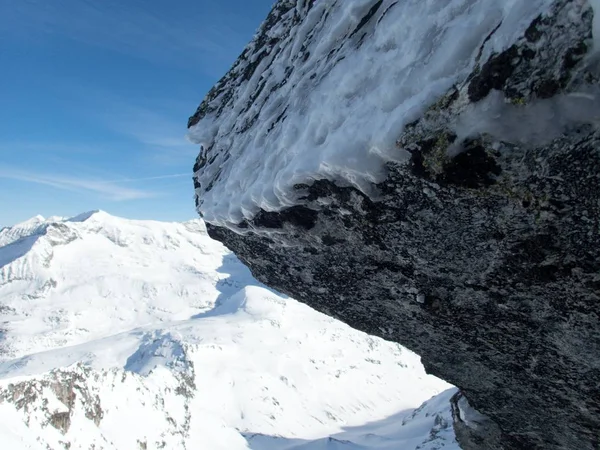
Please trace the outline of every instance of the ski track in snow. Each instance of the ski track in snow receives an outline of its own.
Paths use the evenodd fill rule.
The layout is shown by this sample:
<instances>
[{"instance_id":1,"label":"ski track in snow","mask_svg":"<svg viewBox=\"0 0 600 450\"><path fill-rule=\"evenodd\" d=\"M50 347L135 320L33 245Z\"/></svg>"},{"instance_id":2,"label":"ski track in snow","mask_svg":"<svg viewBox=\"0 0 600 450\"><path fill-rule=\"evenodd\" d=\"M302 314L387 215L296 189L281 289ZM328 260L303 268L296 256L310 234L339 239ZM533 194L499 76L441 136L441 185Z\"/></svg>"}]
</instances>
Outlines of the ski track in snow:
<instances>
[{"instance_id":1,"label":"ski track in snow","mask_svg":"<svg viewBox=\"0 0 600 450\"><path fill-rule=\"evenodd\" d=\"M0 442L11 450L49 448L89 449L183 448L279 450L349 449L456 449L448 399L455 392L447 383L425 374L418 356L396 344L368 336L260 285L240 262L219 243L209 238L200 219L181 224L120 219L99 211L70 219L38 217L0 232L0 311L2 315L0 342ZM435 394L440 394L415 412L414 408ZM73 398L62 392L72 388Z\"/></svg>"}]
</instances>

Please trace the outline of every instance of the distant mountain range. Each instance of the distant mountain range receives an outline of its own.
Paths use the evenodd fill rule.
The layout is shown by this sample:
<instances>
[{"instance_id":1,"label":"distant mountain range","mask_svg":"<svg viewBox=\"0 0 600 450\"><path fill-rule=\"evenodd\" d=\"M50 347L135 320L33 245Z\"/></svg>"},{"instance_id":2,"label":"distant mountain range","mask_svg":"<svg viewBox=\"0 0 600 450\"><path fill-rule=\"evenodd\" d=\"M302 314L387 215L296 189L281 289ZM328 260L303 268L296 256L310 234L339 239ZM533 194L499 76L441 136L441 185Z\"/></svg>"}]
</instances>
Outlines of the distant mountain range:
<instances>
[{"instance_id":1,"label":"distant mountain range","mask_svg":"<svg viewBox=\"0 0 600 450\"><path fill-rule=\"evenodd\" d=\"M70 218L35 218L0 231L0 440L2 449L227 449L286 450L315 449L456 449L449 400L456 390L439 379L426 375L417 356L399 345L366 335L260 285L240 261L219 243L208 238L202 220L177 223L125 220L99 210Z\"/></svg>"}]
</instances>

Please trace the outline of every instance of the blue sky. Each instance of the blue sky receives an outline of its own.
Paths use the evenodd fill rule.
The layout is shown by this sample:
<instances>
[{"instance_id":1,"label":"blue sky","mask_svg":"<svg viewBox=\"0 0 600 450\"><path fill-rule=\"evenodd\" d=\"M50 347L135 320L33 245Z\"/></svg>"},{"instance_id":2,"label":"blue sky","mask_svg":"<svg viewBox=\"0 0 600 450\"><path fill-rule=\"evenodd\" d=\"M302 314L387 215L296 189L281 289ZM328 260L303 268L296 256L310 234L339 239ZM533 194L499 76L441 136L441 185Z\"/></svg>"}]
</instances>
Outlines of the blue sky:
<instances>
[{"instance_id":1,"label":"blue sky","mask_svg":"<svg viewBox=\"0 0 600 450\"><path fill-rule=\"evenodd\" d=\"M0 226L10 225L38 214L67 216L94 209L102 209L112 214L132 218L180 221L195 217L191 171L198 148L185 140L187 121L211 86L227 71L267 14L274 0L0 0Z\"/></svg>"}]
</instances>

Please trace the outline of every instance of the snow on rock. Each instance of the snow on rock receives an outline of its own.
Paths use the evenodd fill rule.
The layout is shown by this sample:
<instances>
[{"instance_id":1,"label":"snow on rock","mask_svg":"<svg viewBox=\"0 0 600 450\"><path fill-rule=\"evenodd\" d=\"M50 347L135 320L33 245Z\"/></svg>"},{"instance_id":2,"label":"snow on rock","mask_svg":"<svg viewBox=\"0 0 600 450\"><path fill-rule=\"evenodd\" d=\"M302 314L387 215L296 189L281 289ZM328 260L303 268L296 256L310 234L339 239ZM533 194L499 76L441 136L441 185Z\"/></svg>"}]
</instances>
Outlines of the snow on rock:
<instances>
[{"instance_id":1,"label":"snow on rock","mask_svg":"<svg viewBox=\"0 0 600 450\"><path fill-rule=\"evenodd\" d=\"M389 448L395 442L403 448L435 448L458 449L453 432L447 383L426 374L417 355L397 345L361 333L296 301L266 289L251 277L249 270L221 245L209 238L200 219L181 224L126 220L96 211L73 219L34 220L5 230L4 236L14 236L0 250L5 265L0 290L0 310L3 316L0 338L0 442L12 449L66 448L75 449L186 449L318 449L334 441L336 449ZM420 403L437 394L441 395L415 412ZM15 257L14 245L22 249Z\"/></svg>"},{"instance_id":2,"label":"snow on rock","mask_svg":"<svg viewBox=\"0 0 600 450\"><path fill-rule=\"evenodd\" d=\"M406 124L414 120L454 85L463 82L479 62L509 47L525 30L536 16L548 9L553 0L450 0L442 3L436 0L356 0L350 1L320 0L315 2L280 1L232 69L211 91L190 121L190 138L203 146L195 170L199 211L212 224L233 226L254 216L259 210L275 211L295 203L297 194L293 186L324 178L354 186L371 194L371 183L383 181L386 174L384 163L388 161L406 162L411 156L395 145Z\"/></svg>"},{"instance_id":3,"label":"snow on rock","mask_svg":"<svg viewBox=\"0 0 600 450\"><path fill-rule=\"evenodd\" d=\"M18 424L15 418L19 417L28 428L19 423L18 434L12 438L21 442L21 448L39 448L28 443L29 437L34 436L42 448L99 449L185 448L185 441L190 427L189 398L180 391L180 382L168 373L157 374L150 383L138 376L116 369L97 371L78 365L71 368L59 369L35 378L13 379L0 390L0 417Z\"/></svg>"},{"instance_id":4,"label":"snow on rock","mask_svg":"<svg viewBox=\"0 0 600 450\"><path fill-rule=\"evenodd\" d=\"M600 332L598 305L600 262L600 151L599 5L597 0L284 0L277 2L258 33L227 74L212 89L188 123L191 137L202 146L194 168L197 208L207 221L208 234L236 252L261 282L372 335L399 342L419 353L428 370L458 386L466 399L502 431L464 428L466 441L488 448L597 450L600 411L596 393Z\"/></svg>"}]
</instances>

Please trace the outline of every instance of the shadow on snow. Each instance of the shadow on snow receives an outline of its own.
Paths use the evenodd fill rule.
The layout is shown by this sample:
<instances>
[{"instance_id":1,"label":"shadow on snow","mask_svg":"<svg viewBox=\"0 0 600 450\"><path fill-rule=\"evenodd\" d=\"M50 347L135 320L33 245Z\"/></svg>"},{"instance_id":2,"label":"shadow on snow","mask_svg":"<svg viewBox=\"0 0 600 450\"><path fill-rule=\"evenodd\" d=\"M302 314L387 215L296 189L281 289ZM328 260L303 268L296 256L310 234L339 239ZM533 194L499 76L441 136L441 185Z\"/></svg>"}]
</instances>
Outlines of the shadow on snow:
<instances>
[{"instance_id":1,"label":"shadow on snow","mask_svg":"<svg viewBox=\"0 0 600 450\"><path fill-rule=\"evenodd\" d=\"M233 254L228 254L223 257L222 264L217 270L218 273L230 275L228 277L220 280L216 285L219 294L212 309L192 316L192 319L197 319L213 317L235 313L244 307L246 300L244 291L246 287L255 286L263 288L283 298L289 298L280 293L274 291L256 280L248 268Z\"/></svg>"}]
</instances>

